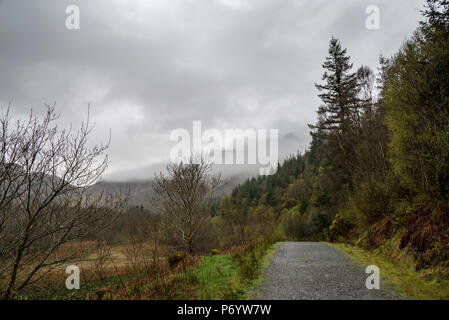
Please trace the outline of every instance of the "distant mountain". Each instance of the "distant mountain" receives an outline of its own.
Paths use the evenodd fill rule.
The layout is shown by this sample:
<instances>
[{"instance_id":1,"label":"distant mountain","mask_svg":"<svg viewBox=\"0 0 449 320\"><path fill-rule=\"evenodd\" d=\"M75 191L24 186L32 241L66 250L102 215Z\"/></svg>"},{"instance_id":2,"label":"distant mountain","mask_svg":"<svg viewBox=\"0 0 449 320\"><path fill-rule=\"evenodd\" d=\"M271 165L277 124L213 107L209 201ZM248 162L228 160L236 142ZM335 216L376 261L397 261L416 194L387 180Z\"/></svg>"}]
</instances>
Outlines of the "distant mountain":
<instances>
[{"instance_id":1,"label":"distant mountain","mask_svg":"<svg viewBox=\"0 0 449 320\"><path fill-rule=\"evenodd\" d=\"M106 191L114 193L131 191L129 204L133 206L140 206L149 207L152 190L152 179L157 173L164 172L167 164L160 162L137 168L111 172L106 175L104 180L91 187L92 192ZM230 194L235 187L252 177L258 176L260 165L213 165L213 172L220 173L222 182L216 192L217 197L221 197L226 194ZM300 137L293 131L287 131L287 133L281 136L279 140L279 162L281 162L286 158L293 154L297 153L299 149L303 149L303 147L298 148L298 141L301 141ZM300 145L306 145L304 140Z\"/></svg>"},{"instance_id":2,"label":"distant mountain","mask_svg":"<svg viewBox=\"0 0 449 320\"><path fill-rule=\"evenodd\" d=\"M147 180L139 180L119 182L111 181L101 181L90 187L89 191L92 193L98 193L103 192L111 194L130 193L129 206L143 206L147 208L150 207L151 196L153 192L152 185L153 181L149 179ZM222 177L221 182L215 193L215 197L221 197L227 194L230 194L235 187L254 175L248 173L246 174L242 173L240 174L226 177Z\"/></svg>"},{"instance_id":3,"label":"distant mountain","mask_svg":"<svg viewBox=\"0 0 449 320\"><path fill-rule=\"evenodd\" d=\"M279 130L278 152L279 162L281 163L290 156L296 154L300 151L305 151L310 141L309 136L302 135L303 129L291 128L291 124L287 123L283 123ZM154 175L160 172L164 172L167 164L166 162L160 162L129 169L107 171L104 177L106 181L132 181L151 180ZM214 172L221 172L224 178L230 178L234 176L244 176L245 178L258 175L260 166L258 165L214 165ZM247 141L245 141L245 152L247 152ZM304 123L306 129L308 124Z\"/></svg>"},{"instance_id":4,"label":"distant mountain","mask_svg":"<svg viewBox=\"0 0 449 320\"><path fill-rule=\"evenodd\" d=\"M132 206L140 206L149 207L149 199L151 198L152 190L152 180L147 180L143 181L129 181L125 182L103 181L97 183L89 188L90 193L98 193L103 192L107 194L127 194L129 191L130 197L128 205Z\"/></svg>"}]
</instances>

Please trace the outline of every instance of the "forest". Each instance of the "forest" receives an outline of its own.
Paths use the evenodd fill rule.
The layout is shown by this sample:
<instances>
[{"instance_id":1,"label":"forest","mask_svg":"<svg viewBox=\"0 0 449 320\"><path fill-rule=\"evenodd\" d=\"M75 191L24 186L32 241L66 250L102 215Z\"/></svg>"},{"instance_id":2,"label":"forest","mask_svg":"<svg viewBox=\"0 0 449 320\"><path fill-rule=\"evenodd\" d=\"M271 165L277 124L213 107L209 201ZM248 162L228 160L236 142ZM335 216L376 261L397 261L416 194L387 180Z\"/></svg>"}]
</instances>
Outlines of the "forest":
<instances>
[{"instance_id":1,"label":"forest","mask_svg":"<svg viewBox=\"0 0 449 320\"><path fill-rule=\"evenodd\" d=\"M106 152L108 145L90 147L87 141L92 129L87 120L78 133L60 129L52 123L57 119L51 106L43 120L34 115L14 128L8 109L0 118L2 133L0 180L0 288L3 299L46 299L50 298L99 299L237 299L249 297L248 289L257 278L267 254L278 241L319 241L348 245L385 255L392 261L411 260L415 271L428 271L428 276L449 281L449 0L428 0L421 24L392 57L381 56L376 70L366 66L355 67L343 39L330 38L328 54L322 65L322 77L315 85L321 104L318 108L316 123L309 124L311 141L307 150L290 156L278 165L275 175L252 177L221 198L214 194L221 178L214 173L212 164L201 158L184 163L172 163L152 180L151 207L128 206L126 189L121 195L92 192L93 187L108 165ZM79 265L85 281L80 291L69 292L61 284L66 276L63 268L69 263Z\"/></svg>"},{"instance_id":2,"label":"forest","mask_svg":"<svg viewBox=\"0 0 449 320\"><path fill-rule=\"evenodd\" d=\"M413 255L417 270L438 265L448 268L449 256L449 6L448 1L428 1L427 9L423 13L425 21L392 57L380 57L376 72L364 65L354 70L349 52L338 39L332 38L329 45L329 53L323 64L323 76L316 88L322 103L317 112L317 123L309 125L312 141L309 148L305 153L292 156L279 166L274 176L254 178L239 186L215 208L215 222L221 226L223 243L243 243L260 234L299 240L319 240L354 244L370 250L388 245Z\"/></svg>"}]
</instances>

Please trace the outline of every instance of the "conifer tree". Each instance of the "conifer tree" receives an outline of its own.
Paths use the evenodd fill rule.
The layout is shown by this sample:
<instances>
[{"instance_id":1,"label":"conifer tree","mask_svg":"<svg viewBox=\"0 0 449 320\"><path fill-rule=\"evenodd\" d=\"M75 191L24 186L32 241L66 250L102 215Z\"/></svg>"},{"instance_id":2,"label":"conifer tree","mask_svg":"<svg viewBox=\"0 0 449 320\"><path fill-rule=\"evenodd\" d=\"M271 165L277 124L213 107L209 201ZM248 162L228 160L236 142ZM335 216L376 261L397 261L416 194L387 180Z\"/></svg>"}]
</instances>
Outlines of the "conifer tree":
<instances>
[{"instance_id":1,"label":"conifer tree","mask_svg":"<svg viewBox=\"0 0 449 320\"><path fill-rule=\"evenodd\" d=\"M325 71L322 78L325 84L314 84L319 91L319 96L323 102L318 111L319 120L316 126L309 126L316 131L314 133L324 137L335 134L339 134L349 131L358 114L358 101L357 97L358 89L357 74L351 71L353 66L350 62L350 57L347 53L347 49L343 49L338 39L332 38L329 47L329 54L326 58L323 67Z\"/></svg>"},{"instance_id":2,"label":"conifer tree","mask_svg":"<svg viewBox=\"0 0 449 320\"><path fill-rule=\"evenodd\" d=\"M423 23L423 26L427 24L434 28L442 30L449 31L449 0L427 0L426 8L423 12L423 15L429 20Z\"/></svg>"},{"instance_id":3,"label":"conifer tree","mask_svg":"<svg viewBox=\"0 0 449 320\"><path fill-rule=\"evenodd\" d=\"M348 186L351 190L351 175L354 170L355 158L355 148L360 132L360 116L361 102L359 98L360 94L360 86L356 72L351 71L353 67L346 49L343 49L338 39L332 38L329 47L329 54L322 65L325 70L322 79L324 83L315 85L319 92L319 96L323 103L318 110L318 121L316 125L309 125L313 138L322 142L320 149L322 153L321 166L328 169L325 183L326 189L335 190Z\"/></svg>"}]
</instances>

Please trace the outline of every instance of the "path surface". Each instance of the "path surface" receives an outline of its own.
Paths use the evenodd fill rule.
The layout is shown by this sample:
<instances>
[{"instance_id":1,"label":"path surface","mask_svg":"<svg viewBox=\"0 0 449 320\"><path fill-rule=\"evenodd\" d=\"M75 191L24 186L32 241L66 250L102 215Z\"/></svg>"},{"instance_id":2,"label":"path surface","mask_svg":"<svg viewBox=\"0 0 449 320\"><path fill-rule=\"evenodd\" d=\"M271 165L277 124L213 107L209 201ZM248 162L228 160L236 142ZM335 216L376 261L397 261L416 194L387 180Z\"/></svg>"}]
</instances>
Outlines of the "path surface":
<instances>
[{"instance_id":1,"label":"path surface","mask_svg":"<svg viewBox=\"0 0 449 320\"><path fill-rule=\"evenodd\" d=\"M382 289L382 277L380 284L381 290L370 290L366 289L365 281L370 274L366 274L364 268L355 264L343 253L324 243L312 242L282 242L273 254L270 263L263 271L263 280L256 290L254 299L281 300L298 300L339 299L350 300L367 299L371 300L378 299L393 299L398 296L389 291Z\"/></svg>"}]
</instances>

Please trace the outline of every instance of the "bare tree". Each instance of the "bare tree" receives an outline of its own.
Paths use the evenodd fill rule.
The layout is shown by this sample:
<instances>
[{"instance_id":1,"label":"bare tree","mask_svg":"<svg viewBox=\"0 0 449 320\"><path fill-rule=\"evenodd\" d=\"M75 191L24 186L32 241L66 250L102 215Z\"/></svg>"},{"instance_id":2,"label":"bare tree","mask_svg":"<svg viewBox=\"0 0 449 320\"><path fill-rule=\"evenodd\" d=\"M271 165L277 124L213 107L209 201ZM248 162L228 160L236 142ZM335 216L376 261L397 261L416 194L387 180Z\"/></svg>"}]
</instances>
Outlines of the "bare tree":
<instances>
[{"instance_id":1,"label":"bare tree","mask_svg":"<svg viewBox=\"0 0 449 320\"><path fill-rule=\"evenodd\" d=\"M111 249L107 242L105 240L101 240L96 243L95 251L97 254L97 258L93 263L91 272L93 273L93 274L100 282L102 285L106 275L106 271L108 262L111 260Z\"/></svg>"},{"instance_id":2,"label":"bare tree","mask_svg":"<svg viewBox=\"0 0 449 320\"><path fill-rule=\"evenodd\" d=\"M162 235L161 237L161 220L159 215L151 215L147 216L143 223L143 230L144 228L143 235L144 239L149 243L151 249L152 267L156 267L158 264L158 259L160 252L159 252Z\"/></svg>"},{"instance_id":3,"label":"bare tree","mask_svg":"<svg viewBox=\"0 0 449 320\"><path fill-rule=\"evenodd\" d=\"M74 242L103 228L112 222L118 211L126 202L123 198L102 194L93 194L87 189L98 180L107 166L108 160L105 154L109 144L89 146L88 137L93 128L88 117L77 132L61 129L54 123L57 119L53 107L47 106L47 114L40 119L31 112L28 120L13 122L10 113L10 108L1 111L0 119L0 285L5 299L12 298L29 285L36 282L52 270L76 257L77 253Z\"/></svg>"},{"instance_id":4,"label":"bare tree","mask_svg":"<svg viewBox=\"0 0 449 320\"><path fill-rule=\"evenodd\" d=\"M197 234L207 219L208 215L207 210L212 198L213 192L219 184L220 177L212 174L212 165L202 157L196 157L192 156L187 163L171 163L166 167L167 175L161 174L155 176L153 187L153 206L162 214L162 227L174 237L174 239L181 242L186 253L190 254L194 254L194 244Z\"/></svg>"}]
</instances>

